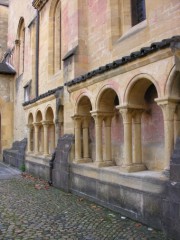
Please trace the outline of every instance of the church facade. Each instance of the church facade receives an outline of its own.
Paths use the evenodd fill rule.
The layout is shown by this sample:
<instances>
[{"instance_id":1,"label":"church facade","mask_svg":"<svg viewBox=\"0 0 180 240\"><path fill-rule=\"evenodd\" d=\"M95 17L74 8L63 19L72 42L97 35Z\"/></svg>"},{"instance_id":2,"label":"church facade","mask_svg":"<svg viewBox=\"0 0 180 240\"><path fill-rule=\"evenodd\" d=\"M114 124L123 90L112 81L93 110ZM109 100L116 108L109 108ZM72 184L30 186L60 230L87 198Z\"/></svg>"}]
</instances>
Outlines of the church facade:
<instances>
[{"instance_id":1,"label":"church facade","mask_svg":"<svg viewBox=\"0 0 180 240\"><path fill-rule=\"evenodd\" d=\"M180 210L180 202L175 195L180 193L180 165L178 153L180 132L180 53L179 18L180 4L178 0L151 1L147 0L138 1L122 0L40 0L6 1L0 0L0 7L0 22L4 27L0 31L5 33L0 35L2 53L0 67L0 81L2 82L0 92L1 120L1 148L4 153L4 161L17 167L24 164L27 171L48 180L51 174L53 184L65 190L90 199L100 204L120 212L127 216L150 225L155 228L163 229L168 233L176 237L179 233L180 214L174 218L168 210L174 206ZM54 151L56 155L53 165L51 159ZM175 188L171 189L171 182L176 183Z\"/></svg>"}]
</instances>

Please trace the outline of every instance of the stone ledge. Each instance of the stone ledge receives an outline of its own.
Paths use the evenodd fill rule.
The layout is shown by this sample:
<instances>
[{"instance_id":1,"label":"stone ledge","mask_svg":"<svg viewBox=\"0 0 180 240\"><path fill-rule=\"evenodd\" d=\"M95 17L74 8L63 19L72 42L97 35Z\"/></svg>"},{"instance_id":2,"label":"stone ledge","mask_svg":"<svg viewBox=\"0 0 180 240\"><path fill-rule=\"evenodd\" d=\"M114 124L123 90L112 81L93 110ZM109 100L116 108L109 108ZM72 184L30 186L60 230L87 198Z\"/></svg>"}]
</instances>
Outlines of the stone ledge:
<instances>
[{"instance_id":1,"label":"stone ledge","mask_svg":"<svg viewBox=\"0 0 180 240\"><path fill-rule=\"evenodd\" d=\"M144 171L132 173L124 173L120 172L120 167L118 166L107 167L99 168L93 163L77 164L73 163L72 165L71 163L71 170L72 174L77 174L77 175L85 177L104 182L104 183L121 185L122 186L127 187L141 191L153 193L158 194L163 194L166 189L166 184L168 180L169 179L165 176L164 176L162 172L148 171Z\"/></svg>"}]
</instances>

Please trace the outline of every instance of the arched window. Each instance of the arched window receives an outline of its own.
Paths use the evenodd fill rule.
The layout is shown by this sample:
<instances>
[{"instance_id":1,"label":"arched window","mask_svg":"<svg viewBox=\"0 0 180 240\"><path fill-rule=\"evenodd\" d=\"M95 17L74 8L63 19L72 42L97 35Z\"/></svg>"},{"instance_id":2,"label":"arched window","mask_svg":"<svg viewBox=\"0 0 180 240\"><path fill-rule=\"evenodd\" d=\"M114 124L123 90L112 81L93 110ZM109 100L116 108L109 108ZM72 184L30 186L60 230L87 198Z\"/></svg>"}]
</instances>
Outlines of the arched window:
<instances>
[{"instance_id":1,"label":"arched window","mask_svg":"<svg viewBox=\"0 0 180 240\"><path fill-rule=\"evenodd\" d=\"M18 42L19 46L18 53L18 61L19 75L21 75L24 71L24 58L25 42L25 27L24 20L22 17L19 22L18 31Z\"/></svg>"},{"instance_id":2,"label":"arched window","mask_svg":"<svg viewBox=\"0 0 180 240\"><path fill-rule=\"evenodd\" d=\"M49 60L49 74L52 75L61 69L61 1L59 0L55 0L57 1L52 1L49 18L49 54L48 56Z\"/></svg>"}]
</instances>

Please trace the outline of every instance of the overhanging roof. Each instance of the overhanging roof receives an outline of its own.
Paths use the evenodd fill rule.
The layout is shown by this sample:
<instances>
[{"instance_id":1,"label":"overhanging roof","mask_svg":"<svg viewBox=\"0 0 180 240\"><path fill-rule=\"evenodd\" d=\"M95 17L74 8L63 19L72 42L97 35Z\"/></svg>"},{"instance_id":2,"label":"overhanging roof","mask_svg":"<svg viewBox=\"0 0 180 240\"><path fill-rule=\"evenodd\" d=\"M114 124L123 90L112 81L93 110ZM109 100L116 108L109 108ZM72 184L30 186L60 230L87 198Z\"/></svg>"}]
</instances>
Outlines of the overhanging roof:
<instances>
[{"instance_id":1,"label":"overhanging roof","mask_svg":"<svg viewBox=\"0 0 180 240\"><path fill-rule=\"evenodd\" d=\"M86 73L66 83L64 84L69 87L82 82L86 81L91 78L98 75L102 74L109 71L120 67L130 62L134 61L138 59L149 55L162 49L168 48L174 42L180 41L180 36L173 36L172 38L164 39L163 40L159 42L155 42L150 45L151 46L141 48L139 51L133 52L130 55L124 56L123 57L105 65Z\"/></svg>"}]
</instances>

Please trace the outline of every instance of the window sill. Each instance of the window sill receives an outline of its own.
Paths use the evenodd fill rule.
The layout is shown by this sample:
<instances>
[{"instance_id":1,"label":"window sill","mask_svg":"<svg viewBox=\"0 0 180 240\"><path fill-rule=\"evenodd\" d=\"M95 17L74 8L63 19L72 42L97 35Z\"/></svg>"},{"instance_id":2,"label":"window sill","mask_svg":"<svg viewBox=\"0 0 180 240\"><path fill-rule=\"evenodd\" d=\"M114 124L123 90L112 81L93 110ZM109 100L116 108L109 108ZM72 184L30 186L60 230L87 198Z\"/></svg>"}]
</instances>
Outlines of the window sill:
<instances>
[{"instance_id":1,"label":"window sill","mask_svg":"<svg viewBox=\"0 0 180 240\"><path fill-rule=\"evenodd\" d=\"M118 39L116 43L119 43L132 36L141 31L147 27L147 19L145 20L129 29L125 34Z\"/></svg>"}]
</instances>

